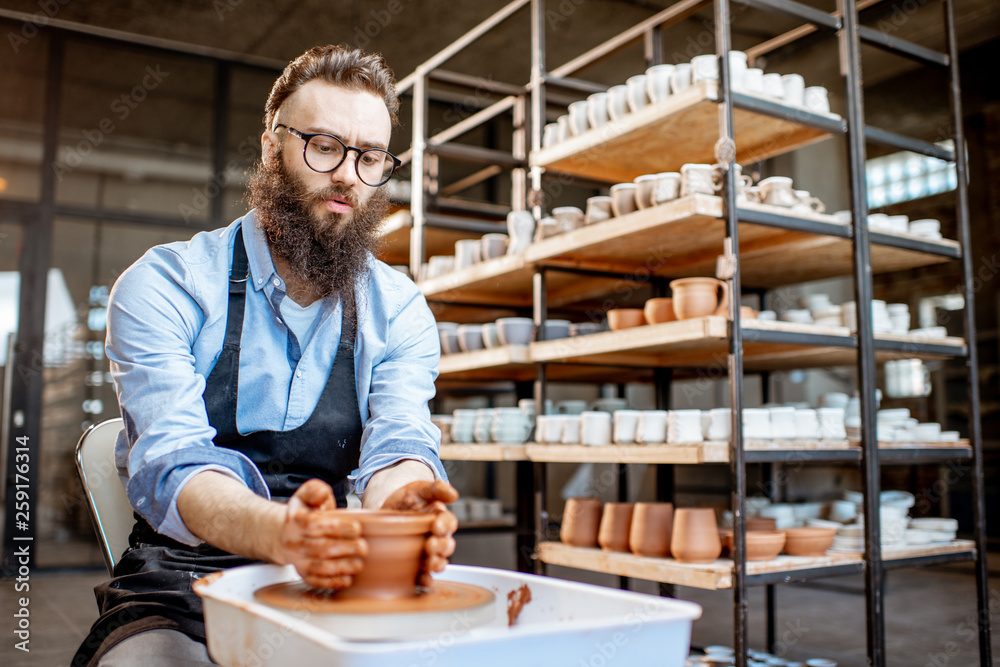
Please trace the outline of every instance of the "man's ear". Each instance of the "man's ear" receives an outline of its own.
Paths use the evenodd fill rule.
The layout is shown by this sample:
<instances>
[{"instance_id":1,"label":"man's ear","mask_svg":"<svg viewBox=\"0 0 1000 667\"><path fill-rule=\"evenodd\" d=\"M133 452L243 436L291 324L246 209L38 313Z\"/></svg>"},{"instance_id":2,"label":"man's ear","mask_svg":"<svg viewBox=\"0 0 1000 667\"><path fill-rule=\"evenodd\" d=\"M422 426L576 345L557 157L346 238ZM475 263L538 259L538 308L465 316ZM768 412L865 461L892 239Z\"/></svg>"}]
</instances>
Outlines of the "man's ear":
<instances>
[{"instance_id":1,"label":"man's ear","mask_svg":"<svg viewBox=\"0 0 1000 667\"><path fill-rule=\"evenodd\" d=\"M277 145L278 137L274 132L266 131L261 135L261 144L262 150L261 154L263 163L271 160L277 151Z\"/></svg>"}]
</instances>

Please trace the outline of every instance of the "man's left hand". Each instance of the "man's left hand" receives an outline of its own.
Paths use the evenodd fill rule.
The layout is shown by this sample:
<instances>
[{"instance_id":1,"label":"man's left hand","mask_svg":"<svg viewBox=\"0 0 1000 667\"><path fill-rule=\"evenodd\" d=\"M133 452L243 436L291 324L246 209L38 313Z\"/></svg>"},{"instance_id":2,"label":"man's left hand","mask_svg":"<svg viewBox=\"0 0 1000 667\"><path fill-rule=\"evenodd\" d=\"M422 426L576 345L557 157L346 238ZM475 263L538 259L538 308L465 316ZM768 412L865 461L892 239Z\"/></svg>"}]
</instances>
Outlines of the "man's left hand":
<instances>
[{"instance_id":1,"label":"man's left hand","mask_svg":"<svg viewBox=\"0 0 1000 667\"><path fill-rule=\"evenodd\" d=\"M432 581L431 573L443 571L456 547L453 535L457 528L457 517L446 508L446 504L456 501L459 496L457 490L445 481L414 481L403 486L391 494L382 505L383 510L414 511L436 514L430 534L425 543L425 556L419 579L420 586L430 587Z\"/></svg>"}]
</instances>

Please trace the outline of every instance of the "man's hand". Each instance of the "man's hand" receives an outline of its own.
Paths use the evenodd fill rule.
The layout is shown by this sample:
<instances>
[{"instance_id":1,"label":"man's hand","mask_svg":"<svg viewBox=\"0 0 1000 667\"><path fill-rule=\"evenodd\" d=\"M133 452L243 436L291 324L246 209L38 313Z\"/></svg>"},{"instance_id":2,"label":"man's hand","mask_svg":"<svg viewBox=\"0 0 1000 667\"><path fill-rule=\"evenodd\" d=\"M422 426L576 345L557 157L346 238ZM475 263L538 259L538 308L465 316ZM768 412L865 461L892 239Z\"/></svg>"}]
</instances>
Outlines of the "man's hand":
<instances>
[{"instance_id":1,"label":"man's hand","mask_svg":"<svg viewBox=\"0 0 1000 667\"><path fill-rule=\"evenodd\" d=\"M361 538L361 527L359 521L340 516L336 508L336 501L330 486L318 479L312 479L301 485L288 502L285 519L281 532L281 562L293 564L308 585L323 589L341 589L349 587L353 582L353 577L362 570L368 551L367 543Z\"/></svg>"},{"instance_id":2,"label":"man's hand","mask_svg":"<svg viewBox=\"0 0 1000 667\"><path fill-rule=\"evenodd\" d=\"M437 515L432 525L431 532L425 543L425 556L418 582L422 586L429 587L433 580L430 572L441 572L448 563L448 559L455 551L455 541L453 536L458 524L456 516L446 509L445 505L458 499L458 491L446 482L438 480L435 481L413 481L399 488L384 501L381 509L433 513Z\"/></svg>"}]
</instances>

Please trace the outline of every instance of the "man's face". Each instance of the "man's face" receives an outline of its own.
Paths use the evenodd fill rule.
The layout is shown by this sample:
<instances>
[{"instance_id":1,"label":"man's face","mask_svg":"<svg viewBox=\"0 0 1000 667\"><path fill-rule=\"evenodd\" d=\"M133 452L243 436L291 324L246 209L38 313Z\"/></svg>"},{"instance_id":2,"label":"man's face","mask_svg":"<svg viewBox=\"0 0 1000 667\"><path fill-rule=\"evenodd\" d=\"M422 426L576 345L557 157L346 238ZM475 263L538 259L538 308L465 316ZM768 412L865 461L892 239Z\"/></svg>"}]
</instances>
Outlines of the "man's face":
<instances>
[{"instance_id":1,"label":"man's face","mask_svg":"<svg viewBox=\"0 0 1000 667\"><path fill-rule=\"evenodd\" d=\"M283 103L274 120L271 130L280 123L306 134L317 133L331 134L347 145L363 149L372 148L388 149L391 130L390 116L383 100L372 93L347 89L318 80L313 80L303 85ZM309 190L317 195L312 207L319 221L337 217L343 223L350 222L356 209L370 198L376 190L359 179L355 166L358 154L350 150L343 163L331 173L319 173L312 170L303 159L304 141L281 128L276 132L265 132L262 138L263 157L266 161L280 147L281 158L287 171Z\"/></svg>"},{"instance_id":2,"label":"man's face","mask_svg":"<svg viewBox=\"0 0 1000 667\"><path fill-rule=\"evenodd\" d=\"M251 175L249 185L251 205L256 209L258 223L267 236L272 256L283 259L290 275L309 285L314 296L347 295L365 271L368 257L376 252L379 241L378 229L387 208L386 192L362 183L355 168L356 153L351 151L334 172L319 173L312 170L303 159L304 141L282 129L277 132L265 132L262 142L263 152L262 162ZM274 123L282 123L305 133L328 133L338 137L346 144L363 148L386 148L388 143L390 120L384 102L372 94L352 91L313 80L304 85L283 104Z\"/></svg>"}]
</instances>

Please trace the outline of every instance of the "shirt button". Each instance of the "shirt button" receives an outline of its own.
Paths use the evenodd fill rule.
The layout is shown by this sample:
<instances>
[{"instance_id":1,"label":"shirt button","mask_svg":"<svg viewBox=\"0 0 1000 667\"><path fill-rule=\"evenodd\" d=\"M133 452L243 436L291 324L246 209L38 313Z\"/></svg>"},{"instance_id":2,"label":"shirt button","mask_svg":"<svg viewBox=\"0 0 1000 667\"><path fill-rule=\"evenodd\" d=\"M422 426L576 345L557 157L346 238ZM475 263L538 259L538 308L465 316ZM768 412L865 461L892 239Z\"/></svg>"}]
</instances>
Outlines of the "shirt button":
<instances>
[{"instance_id":1,"label":"shirt button","mask_svg":"<svg viewBox=\"0 0 1000 667\"><path fill-rule=\"evenodd\" d=\"M263 283L263 279L261 278L259 278L257 282L258 284L262 284Z\"/></svg>"},{"instance_id":2,"label":"shirt button","mask_svg":"<svg viewBox=\"0 0 1000 667\"><path fill-rule=\"evenodd\" d=\"M278 279L274 279L273 281L273 285L276 287L280 286L280 282Z\"/></svg>"},{"instance_id":3,"label":"shirt button","mask_svg":"<svg viewBox=\"0 0 1000 667\"><path fill-rule=\"evenodd\" d=\"M301 378L302 374L301 370L296 372L296 377L299 378Z\"/></svg>"}]
</instances>

